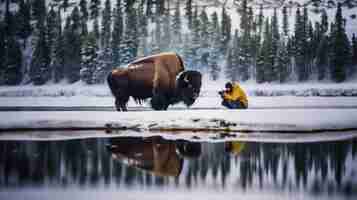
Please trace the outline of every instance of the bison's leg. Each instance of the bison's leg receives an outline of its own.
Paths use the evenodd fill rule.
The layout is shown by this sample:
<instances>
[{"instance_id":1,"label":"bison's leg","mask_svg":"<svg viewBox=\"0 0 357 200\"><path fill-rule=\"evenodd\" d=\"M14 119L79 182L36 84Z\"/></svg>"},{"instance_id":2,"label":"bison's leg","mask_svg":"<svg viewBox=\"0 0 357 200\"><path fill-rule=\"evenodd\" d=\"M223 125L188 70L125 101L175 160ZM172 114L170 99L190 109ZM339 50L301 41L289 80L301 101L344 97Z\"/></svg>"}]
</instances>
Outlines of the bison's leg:
<instances>
[{"instance_id":1,"label":"bison's leg","mask_svg":"<svg viewBox=\"0 0 357 200\"><path fill-rule=\"evenodd\" d=\"M169 104L168 100L164 94L158 94L154 95L151 99L151 105L154 110L167 110L167 109L169 105Z\"/></svg>"},{"instance_id":2,"label":"bison's leg","mask_svg":"<svg viewBox=\"0 0 357 200\"><path fill-rule=\"evenodd\" d=\"M115 99L115 104L117 111L127 111L127 107L126 105L129 99L129 96L124 97L122 96L120 97Z\"/></svg>"}]
</instances>

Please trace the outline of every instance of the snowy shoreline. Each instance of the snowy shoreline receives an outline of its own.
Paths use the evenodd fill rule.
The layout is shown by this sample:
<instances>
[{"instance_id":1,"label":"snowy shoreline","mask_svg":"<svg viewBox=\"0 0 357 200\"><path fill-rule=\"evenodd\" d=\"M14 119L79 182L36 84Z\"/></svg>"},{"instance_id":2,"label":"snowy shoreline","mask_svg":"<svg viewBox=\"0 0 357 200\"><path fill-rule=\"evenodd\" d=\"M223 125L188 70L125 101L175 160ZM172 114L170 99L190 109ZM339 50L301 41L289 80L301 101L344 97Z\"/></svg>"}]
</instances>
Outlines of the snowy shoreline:
<instances>
[{"instance_id":1,"label":"snowy shoreline","mask_svg":"<svg viewBox=\"0 0 357 200\"><path fill-rule=\"evenodd\" d=\"M357 97L357 83L350 82L348 83L343 83L339 84L331 83L318 83L274 84L254 84L244 83L240 86L246 91L249 96L297 96L306 97L310 96L333 97ZM73 84L56 84L40 86L27 85L17 86L0 86L0 97L72 97L76 96L97 97L111 97L112 95L107 85L104 84L100 85L89 85L80 82ZM218 91L223 89L224 81L219 81L215 82L211 81L204 81L201 92L201 97L210 96L216 96Z\"/></svg>"}]
</instances>

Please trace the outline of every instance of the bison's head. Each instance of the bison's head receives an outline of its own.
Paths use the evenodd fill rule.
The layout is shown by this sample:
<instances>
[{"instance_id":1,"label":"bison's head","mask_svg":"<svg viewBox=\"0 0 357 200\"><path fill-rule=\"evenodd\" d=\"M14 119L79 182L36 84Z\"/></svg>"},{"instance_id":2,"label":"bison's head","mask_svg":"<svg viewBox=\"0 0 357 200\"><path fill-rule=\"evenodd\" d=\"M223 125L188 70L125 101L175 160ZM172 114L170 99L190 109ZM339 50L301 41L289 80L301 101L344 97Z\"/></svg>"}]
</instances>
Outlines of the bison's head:
<instances>
[{"instance_id":1,"label":"bison's head","mask_svg":"<svg viewBox=\"0 0 357 200\"><path fill-rule=\"evenodd\" d=\"M191 106L195 101L198 97L200 92L201 86L201 81L202 77L201 73L197 71L193 71L189 70L190 71L185 71L180 74L177 80L177 87L180 99L188 106Z\"/></svg>"}]
</instances>

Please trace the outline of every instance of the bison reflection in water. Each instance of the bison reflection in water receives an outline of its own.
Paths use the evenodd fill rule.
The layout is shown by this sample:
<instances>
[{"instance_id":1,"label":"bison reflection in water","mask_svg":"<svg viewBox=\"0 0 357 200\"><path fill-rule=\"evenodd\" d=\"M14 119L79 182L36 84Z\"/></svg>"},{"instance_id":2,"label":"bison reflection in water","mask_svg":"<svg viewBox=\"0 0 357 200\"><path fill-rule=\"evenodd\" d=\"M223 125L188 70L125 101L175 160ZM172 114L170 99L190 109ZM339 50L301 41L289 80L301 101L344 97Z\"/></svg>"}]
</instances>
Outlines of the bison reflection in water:
<instances>
[{"instance_id":1,"label":"bison reflection in water","mask_svg":"<svg viewBox=\"0 0 357 200\"><path fill-rule=\"evenodd\" d=\"M201 147L200 143L196 143L183 141L167 141L160 137L138 138L129 138L111 139L108 148L111 153L113 158L126 164L151 173L158 176L172 176L176 177L180 175L183 165L184 157L198 157L201 153Z\"/></svg>"},{"instance_id":2,"label":"bison reflection in water","mask_svg":"<svg viewBox=\"0 0 357 200\"><path fill-rule=\"evenodd\" d=\"M118 111L127 111L127 107L126 105L131 95L137 103L142 103L143 100L151 98L151 105L154 110L165 110L169 107L167 106L181 102L185 103L188 107L192 105L198 97L200 92L202 76L200 72L189 70L185 71L183 62L179 55L175 53L163 53L139 59L129 64L127 68L117 69L113 70L107 77L107 81L112 93L115 98L115 106Z\"/></svg>"}]
</instances>

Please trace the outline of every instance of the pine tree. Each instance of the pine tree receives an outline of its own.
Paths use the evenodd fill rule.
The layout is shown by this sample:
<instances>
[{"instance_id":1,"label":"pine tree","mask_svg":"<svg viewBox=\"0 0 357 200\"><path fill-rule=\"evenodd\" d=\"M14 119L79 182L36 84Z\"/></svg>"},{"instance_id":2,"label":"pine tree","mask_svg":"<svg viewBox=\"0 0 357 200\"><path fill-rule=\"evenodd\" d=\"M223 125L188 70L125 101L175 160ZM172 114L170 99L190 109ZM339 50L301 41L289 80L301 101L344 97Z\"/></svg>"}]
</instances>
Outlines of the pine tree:
<instances>
[{"instance_id":1,"label":"pine tree","mask_svg":"<svg viewBox=\"0 0 357 200\"><path fill-rule=\"evenodd\" d=\"M93 18L93 31L98 42L99 41L100 41L99 21L100 6L100 0L91 0L90 5L90 16L92 20Z\"/></svg>"},{"instance_id":2,"label":"pine tree","mask_svg":"<svg viewBox=\"0 0 357 200\"><path fill-rule=\"evenodd\" d=\"M121 43L120 48L120 54L121 64L127 64L135 59L137 55L138 45L138 39L137 22L136 13L133 7L127 7L126 6L126 11L125 28L123 38L123 43ZM130 6L130 4L125 5Z\"/></svg>"},{"instance_id":3,"label":"pine tree","mask_svg":"<svg viewBox=\"0 0 357 200\"><path fill-rule=\"evenodd\" d=\"M49 81L51 77L51 70L50 65L51 59L51 55L48 38L48 34L47 27L42 25L39 31L39 37L37 41L35 49L33 53L33 57L31 62L30 71L30 78L32 82L36 85L42 85Z\"/></svg>"},{"instance_id":4,"label":"pine tree","mask_svg":"<svg viewBox=\"0 0 357 200\"><path fill-rule=\"evenodd\" d=\"M28 1L26 4L24 0L20 0L19 6L19 10L16 15L17 27L17 33L16 33L19 38L23 40L23 47L25 48L28 37L30 36L32 32L31 19L31 13L30 4Z\"/></svg>"},{"instance_id":5,"label":"pine tree","mask_svg":"<svg viewBox=\"0 0 357 200\"><path fill-rule=\"evenodd\" d=\"M288 19L287 8L284 6L282 10L283 18L283 32L285 37L287 38L289 35L289 24Z\"/></svg>"},{"instance_id":6,"label":"pine tree","mask_svg":"<svg viewBox=\"0 0 357 200\"><path fill-rule=\"evenodd\" d=\"M171 46L172 35L171 30L171 18L170 14L169 9L165 9L163 16L162 29L163 27L162 33L163 31L162 38L162 48L160 49L167 51Z\"/></svg>"},{"instance_id":7,"label":"pine tree","mask_svg":"<svg viewBox=\"0 0 357 200\"><path fill-rule=\"evenodd\" d=\"M57 21L56 26L56 36L54 41L53 50L54 55L51 57L53 58L52 62L51 67L53 70L53 74L54 82L56 83L63 79L64 77L64 57L65 59L64 38L62 32L62 24L61 11L59 8L56 17Z\"/></svg>"},{"instance_id":8,"label":"pine tree","mask_svg":"<svg viewBox=\"0 0 357 200\"><path fill-rule=\"evenodd\" d=\"M20 46L18 42L15 37L16 29L16 25L14 17L10 11L10 0L6 0L5 11L4 23L0 22L0 39L3 41L0 41L1 45L0 51L0 55L2 58L0 62L0 83L2 82L8 85L14 85L19 84L22 80L22 75L21 71L22 65L22 54Z\"/></svg>"},{"instance_id":9,"label":"pine tree","mask_svg":"<svg viewBox=\"0 0 357 200\"><path fill-rule=\"evenodd\" d=\"M53 54L54 44L57 37L56 37L58 33L57 27L59 27L57 19L58 21L57 15L53 8L52 6L47 16L46 21L47 28L46 29L47 33L46 36L47 44L50 52L51 58Z\"/></svg>"},{"instance_id":10,"label":"pine tree","mask_svg":"<svg viewBox=\"0 0 357 200\"><path fill-rule=\"evenodd\" d=\"M356 34L353 34L352 39L352 66L354 67L352 73L356 73L357 69L356 71L357 65L357 39L355 35Z\"/></svg>"},{"instance_id":11,"label":"pine tree","mask_svg":"<svg viewBox=\"0 0 357 200\"><path fill-rule=\"evenodd\" d=\"M351 57L350 44L347 36L345 30L345 25L342 13L341 3L338 4L336 15L335 18L335 24L334 29L331 30L331 44L332 50L331 48L332 53L330 69L331 77L333 81L337 82L341 82L345 80L346 80L346 74L349 64Z\"/></svg>"},{"instance_id":12,"label":"pine tree","mask_svg":"<svg viewBox=\"0 0 357 200\"><path fill-rule=\"evenodd\" d=\"M258 18L258 23L257 21L259 35L262 36L264 28L264 20L263 9L263 5L261 4L260 6Z\"/></svg>"},{"instance_id":13,"label":"pine tree","mask_svg":"<svg viewBox=\"0 0 357 200\"><path fill-rule=\"evenodd\" d=\"M192 58L190 64L191 68L196 69L198 69L200 63L198 62L201 60L200 49L200 22L198 16L198 7L196 4L195 8L194 13L192 17L192 33L191 45L189 46L190 50L189 51L191 55L189 56Z\"/></svg>"},{"instance_id":14,"label":"pine tree","mask_svg":"<svg viewBox=\"0 0 357 200\"><path fill-rule=\"evenodd\" d=\"M180 49L180 45L181 45L183 40L182 39L182 24L181 20L180 5L180 1L177 1L175 8L174 17L173 15L172 24L172 29L174 37L173 37L172 41L173 45L176 49Z\"/></svg>"},{"instance_id":15,"label":"pine tree","mask_svg":"<svg viewBox=\"0 0 357 200\"><path fill-rule=\"evenodd\" d=\"M230 81L234 81L239 80L236 77L234 61L234 57L232 48L229 48L227 51L226 63L225 68L225 74L226 78L230 80Z\"/></svg>"},{"instance_id":16,"label":"pine tree","mask_svg":"<svg viewBox=\"0 0 357 200\"><path fill-rule=\"evenodd\" d=\"M21 83L23 76L21 71L22 69L22 53L20 45L13 36L12 36L5 38L5 49L4 47L5 54L3 62L4 70L4 84L9 85L16 85L20 83Z\"/></svg>"},{"instance_id":17,"label":"pine tree","mask_svg":"<svg viewBox=\"0 0 357 200\"><path fill-rule=\"evenodd\" d=\"M278 51L278 56L275 57L275 67L278 77L279 82L282 83L286 82L287 79L289 75L289 71L288 69L290 65L290 59L287 48L282 40L279 44Z\"/></svg>"},{"instance_id":18,"label":"pine tree","mask_svg":"<svg viewBox=\"0 0 357 200\"><path fill-rule=\"evenodd\" d=\"M87 36L88 32L88 25L87 25L89 17L88 9L88 5L87 0L80 0L79 6L81 15L81 37L84 38Z\"/></svg>"},{"instance_id":19,"label":"pine tree","mask_svg":"<svg viewBox=\"0 0 357 200\"><path fill-rule=\"evenodd\" d=\"M90 15L91 19L95 19L99 17L100 12L100 8L101 0L90 0Z\"/></svg>"},{"instance_id":20,"label":"pine tree","mask_svg":"<svg viewBox=\"0 0 357 200\"><path fill-rule=\"evenodd\" d=\"M101 84L104 83L106 76L110 71L111 70L113 65L112 60L112 52L111 48L107 47L100 52L99 56L99 60L98 64L97 64L94 72L93 73L93 83L97 84Z\"/></svg>"},{"instance_id":21,"label":"pine tree","mask_svg":"<svg viewBox=\"0 0 357 200\"><path fill-rule=\"evenodd\" d=\"M193 22L192 17L193 19L192 6L192 0L186 0L185 12L185 16L188 21L188 28L191 29L193 28Z\"/></svg>"},{"instance_id":22,"label":"pine tree","mask_svg":"<svg viewBox=\"0 0 357 200\"><path fill-rule=\"evenodd\" d=\"M221 71L221 69L219 65L218 66L219 56L219 43L220 42L216 41L211 46L209 50L208 62L208 66L210 74L212 80L214 80L214 81L219 79L219 75Z\"/></svg>"},{"instance_id":23,"label":"pine tree","mask_svg":"<svg viewBox=\"0 0 357 200\"><path fill-rule=\"evenodd\" d=\"M209 47L209 35L208 31L210 23L205 9L203 9L200 14L199 19L200 17L200 30L201 44L201 48L205 48L204 49Z\"/></svg>"},{"instance_id":24,"label":"pine tree","mask_svg":"<svg viewBox=\"0 0 357 200\"><path fill-rule=\"evenodd\" d=\"M144 6L144 2L142 2L139 6L137 11L138 25L138 30L137 28L138 34L138 45L137 56L140 57L145 56L149 54L148 39L148 20L146 16L145 15Z\"/></svg>"},{"instance_id":25,"label":"pine tree","mask_svg":"<svg viewBox=\"0 0 357 200\"><path fill-rule=\"evenodd\" d=\"M66 12L66 11L69 6L69 0L63 0L61 7L62 7L64 12Z\"/></svg>"},{"instance_id":26,"label":"pine tree","mask_svg":"<svg viewBox=\"0 0 357 200\"><path fill-rule=\"evenodd\" d=\"M44 0L37 0L32 2L32 15L36 21L37 26L35 27L38 29L40 29L39 25L40 26L42 26L44 24L46 17L46 1Z\"/></svg>"},{"instance_id":27,"label":"pine tree","mask_svg":"<svg viewBox=\"0 0 357 200\"><path fill-rule=\"evenodd\" d=\"M238 30L236 29L235 31L232 48L232 57L230 62L232 66L231 65L231 69L227 71L227 72L231 73L230 78L231 81L236 81L245 79L246 71L247 70L246 65L244 52L242 48L242 38L240 38L238 34Z\"/></svg>"},{"instance_id":28,"label":"pine tree","mask_svg":"<svg viewBox=\"0 0 357 200\"><path fill-rule=\"evenodd\" d=\"M226 12L225 8L222 8L221 21L221 32L220 30L221 36L221 48L220 48L222 53L225 54L225 53L227 49L228 44L231 38L231 21L230 17Z\"/></svg>"},{"instance_id":29,"label":"pine tree","mask_svg":"<svg viewBox=\"0 0 357 200\"><path fill-rule=\"evenodd\" d=\"M279 55L278 52L280 38L279 27L277 16L277 12L275 8L274 10L274 13L272 18L271 21L271 50L270 55L273 67L270 79L270 81L274 81L279 79L279 75L278 77L279 71L277 67L279 64L274 62L278 60L276 57Z\"/></svg>"},{"instance_id":30,"label":"pine tree","mask_svg":"<svg viewBox=\"0 0 357 200\"><path fill-rule=\"evenodd\" d=\"M327 14L325 10L323 10L321 16L321 32L325 34L328 30L329 25L328 22L328 18Z\"/></svg>"},{"instance_id":31,"label":"pine tree","mask_svg":"<svg viewBox=\"0 0 357 200\"><path fill-rule=\"evenodd\" d=\"M114 18L114 25L112 35L112 40L111 44L113 52L113 64L116 66L120 66L120 46L122 41L123 29L123 17L121 4L121 0L117 0L117 1Z\"/></svg>"},{"instance_id":32,"label":"pine tree","mask_svg":"<svg viewBox=\"0 0 357 200\"><path fill-rule=\"evenodd\" d=\"M275 78L274 80L274 65L273 60L274 58L272 54L272 43L273 37L271 28L271 24L269 23L269 19L266 19L265 26L264 36L264 40L262 45L263 59L264 66L263 73L263 82L268 81L266 82L270 82L276 80Z\"/></svg>"},{"instance_id":33,"label":"pine tree","mask_svg":"<svg viewBox=\"0 0 357 200\"><path fill-rule=\"evenodd\" d=\"M326 74L326 68L328 67L329 63L329 41L328 43L329 38L325 35L322 35L317 49L317 56L316 63L318 80L322 80L325 78Z\"/></svg>"},{"instance_id":34,"label":"pine tree","mask_svg":"<svg viewBox=\"0 0 357 200\"><path fill-rule=\"evenodd\" d=\"M295 39L295 43L294 41L295 47L295 59L297 76L299 81L303 81L307 79L306 74L306 60L305 56L306 56L305 50L307 42L306 31L305 21L300 13L300 8L298 8L296 12L295 25L295 35L294 33Z\"/></svg>"},{"instance_id":35,"label":"pine tree","mask_svg":"<svg viewBox=\"0 0 357 200\"><path fill-rule=\"evenodd\" d=\"M216 41L220 39L220 29L219 25L218 16L217 12L213 12L211 16L211 21L208 31L209 29L209 40L211 44Z\"/></svg>"},{"instance_id":36,"label":"pine tree","mask_svg":"<svg viewBox=\"0 0 357 200\"><path fill-rule=\"evenodd\" d=\"M5 37L5 27L2 21L0 21L0 85L3 85L4 83L4 79L5 79L4 74L5 62L4 64L5 58L5 42L6 44Z\"/></svg>"},{"instance_id":37,"label":"pine tree","mask_svg":"<svg viewBox=\"0 0 357 200\"><path fill-rule=\"evenodd\" d=\"M112 23L111 10L111 2L110 0L106 0L105 2L105 6L103 10L102 17L102 29L101 33L102 35L101 40L101 44L103 48L108 48L110 43L111 37L111 27Z\"/></svg>"},{"instance_id":38,"label":"pine tree","mask_svg":"<svg viewBox=\"0 0 357 200\"><path fill-rule=\"evenodd\" d=\"M80 79L81 59L81 47L80 26L81 28L79 11L78 7L75 7L72 12L71 17L67 18L66 24L64 32L64 53L65 51L64 60L64 75L68 82L72 83L79 80Z\"/></svg>"}]
</instances>

